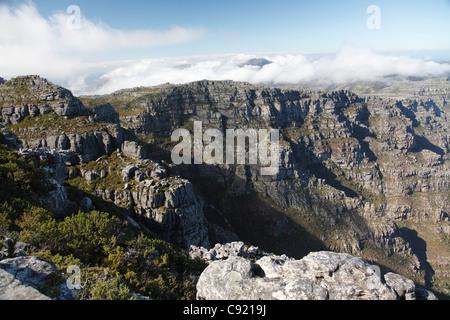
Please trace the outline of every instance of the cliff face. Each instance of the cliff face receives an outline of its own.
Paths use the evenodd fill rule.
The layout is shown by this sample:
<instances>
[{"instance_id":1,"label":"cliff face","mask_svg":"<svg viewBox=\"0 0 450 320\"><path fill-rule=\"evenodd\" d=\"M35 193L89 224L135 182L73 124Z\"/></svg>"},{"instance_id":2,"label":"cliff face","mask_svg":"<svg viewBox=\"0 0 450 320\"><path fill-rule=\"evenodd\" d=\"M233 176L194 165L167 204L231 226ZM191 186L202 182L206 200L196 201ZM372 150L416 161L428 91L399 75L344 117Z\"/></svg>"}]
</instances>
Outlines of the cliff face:
<instances>
[{"instance_id":1,"label":"cliff face","mask_svg":"<svg viewBox=\"0 0 450 320\"><path fill-rule=\"evenodd\" d=\"M141 161L145 156L145 150L142 143L120 126L118 115L109 104L99 104L90 109L86 108L81 101L65 89L54 85L46 80L37 76L26 76L6 81L0 85L0 103L2 119L2 138L7 140L11 146L21 150L21 154L34 154L48 160L51 165L49 169L54 176L51 182L55 190L41 200L42 204L57 216L65 216L72 204L65 186L75 187L85 191L93 199L99 197L113 203L160 234L163 238L179 245L186 250L192 245L209 246L207 232L204 222L202 200L195 194L191 183L183 179L159 162ZM80 203L92 203L91 199L78 199Z\"/></svg>"},{"instance_id":2,"label":"cliff face","mask_svg":"<svg viewBox=\"0 0 450 320\"><path fill-rule=\"evenodd\" d=\"M447 97L437 93L448 92L448 88L441 88L430 96L419 90L417 94L409 94L403 99L358 96L346 90L329 92L298 88L271 88L233 82L203 81L181 86L166 85L149 89L131 89L100 97L86 97L81 99L87 103L110 102L120 115L121 125L152 145L152 152L170 161L170 152L174 145L169 139L173 131L180 128L188 129L193 134L194 121L202 121L203 131L211 128L218 129L225 135L227 129L280 129L280 170L276 176L261 176L257 165L202 165L180 166L181 174L195 185L205 200L205 213L215 232L212 238L218 242L241 239L254 243L273 251L300 257L313 250L326 248L364 256L370 260L379 260L391 267L399 267L413 273L419 272L423 283L439 282L433 277L448 278L449 248L445 240L448 236L449 190L449 134Z\"/></svg>"},{"instance_id":3,"label":"cliff face","mask_svg":"<svg viewBox=\"0 0 450 320\"><path fill-rule=\"evenodd\" d=\"M396 99L360 96L348 91L322 91L300 88L281 88L263 87L228 81L204 81L178 86L171 85L123 90L110 95L75 98L62 89L44 87L33 77L35 85L24 88L39 100L16 99L18 86L10 81L0 85L3 123L9 132L16 135L20 146L35 149L47 147L73 153L74 157L68 164L68 182L127 209L131 215L144 219L149 227L159 230L169 239L188 247L192 244L209 247L207 232L203 218L207 220L209 238L212 243L242 240L258 245L266 250L301 258L310 252L325 249L349 253L374 261L414 278L417 282L445 293L448 289L450 248L448 243L449 221L449 141L448 108L446 97L437 98L419 94L414 98ZM204 130L217 129L225 135L227 129L280 129L280 166L277 175L262 176L258 165L170 165L170 153L175 144L170 138L175 130L182 128L193 133L194 121L201 121Z\"/></svg>"},{"instance_id":4,"label":"cliff face","mask_svg":"<svg viewBox=\"0 0 450 320\"><path fill-rule=\"evenodd\" d=\"M359 207L357 194L366 193L363 199L371 205L364 211L369 215L378 210L390 217L420 220L443 220L449 210L446 199L448 187L448 166L449 136L446 104L438 106L433 100L384 100L376 98L361 98L347 91L329 92L254 87L243 83L205 81L183 86L162 88L155 92L138 96L115 110L129 110L120 117L123 126L144 138L158 142L169 139L172 132L180 127L192 129L193 120L201 121L204 129L217 128L225 134L225 129L244 128L279 128L282 134L281 159L281 169L277 176L262 180L252 168L235 172L244 185L236 194L252 191L267 193L281 206L303 206L292 193L312 183L319 188L329 185L340 191L344 191L346 198L353 199ZM415 201L414 205L402 204L394 197L405 197L417 194L422 201ZM280 184L289 179L295 180L293 184L279 188ZM131 110L137 110L136 114L130 116Z\"/></svg>"}]
</instances>

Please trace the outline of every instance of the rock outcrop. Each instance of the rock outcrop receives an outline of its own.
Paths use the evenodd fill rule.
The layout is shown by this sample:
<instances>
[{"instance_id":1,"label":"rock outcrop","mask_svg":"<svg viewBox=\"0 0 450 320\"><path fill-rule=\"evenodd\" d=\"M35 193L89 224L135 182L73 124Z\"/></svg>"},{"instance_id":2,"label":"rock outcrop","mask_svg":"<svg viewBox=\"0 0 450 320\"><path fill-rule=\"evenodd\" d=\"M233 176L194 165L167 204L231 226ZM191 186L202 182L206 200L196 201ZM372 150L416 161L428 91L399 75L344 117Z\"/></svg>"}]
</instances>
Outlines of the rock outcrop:
<instances>
[{"instance_id":1,"label":"rock outcrop","mask_svg":"<svg viewBox=\"0 0 450 320\"><path fill-rule=\"evenodd\" d=\"M6 259L0 261L0 300L49 300L53 299L60 300L74 300L73 292L67 288L66 283L62 280L62 276L58 273L57 269L52 263L45 261L33 256L21 256L21 257ZM48 292L52 291L56 296L50 298L48 295L44 294L47 290ZM61 277L59 283L54 281L57 276Z\"/></svg>"},{"instance_id":2,"label":"rock outcrop","mask_svg":"<svg viewBox=\"0 0 450 320\"><path fill-rule=\"evenodd\" d=\"M204 222L203 204L202 199L195 194L193 186L190 182L173 174L161 164L150 160L138 161L123 156L119 153L115 153L112 157L120 156L122 160L115 162L115 166L106 172L106 168L113 158L100 159L96 164L99 169L88 171L82 174L88 181L93 173L97 177L90 182L95 191L96 195L113 202L120 207L127 208L131 215L159 234L166 240L176 243L187 251L191 245L200 246L209 246L208 232ZM116 181L120 178L120 185L112 185L111 181ZM104 164L105 171L101 169Z\"/></svg>"},{"instance_id":3,"label":"rock outcrop","mask_svg":"<svg viewBox=\"0 0 450 320\"><path fill-rule=\"evenodd\" d=\"M25 256L25 250L29 248L31 246L30 245L20 241L15 241L14 239L6 237L0 235L0 261L5 259L23 256Z\"/></svg>"},{"instance_id":4,"label":"rock outcrop","mask_svg":"<svg viewBox=\"0 0 450 320\"><path fill-rule=\"evenodd\" d=\"M114 125L109 125L104 127L96 129L93 131L74 133L62 133L59 135L50 135L34 140L24 140L22 145L24 149L28 149L37 150L43 148L65 151L73 151L77 157L79 163L86 163L93 161L106 154L110 154L122 146L123 140L123 134L120 128ZM29 128L26 130L35 130Z\"/></svg>"},{"instance_id":5,"label":"rock outcrop","mask_svg":"<svg viewBox=\"0 0 450 320\"><path fill-rule=\"evenodd\" d=\"M375 268L360 258L349 255L330 252L313 252L300 260L296 260L282 256L265 256L254 263L241 257L234 256L224 260L213 261L200 276L197 286L197 299L202 300L390 300L405 299L412 300L416 299L414 282L407 279L397 274L389 273L384 276L384 281L377 272ZM434 298L431 293L429 299Z\"/></svg>"},{"instance_id":6,"label":"rock outcrop","mask_svg":"<svg viewBox=\"0 0 450 320\"><path fill-rule=\"evenodd\" d=\"M69 118L73 118L84 114L88 114L88 111L78 99L74 97L70 91L59 86L53 84L47 80L38 76L28 76L15 78L10 81L1 83L2 101L3 106L1 111L4 124L17 124L28 116L33 118L42 115L46 115L53 111L59 116Z\"/></svg>"},{"instance_id":7,"label":"rock outcrop","mask_svg":"<svg viewBox=\"0 0 450 320\"><path fill-rule=\"evenodd\" d=\"M223 244L216 244L213 248L209 249L199 246L191 246L189 252L191 259L199 258L209 263L213 261L221 260L225 260L231 257L242 257L248 259L258 259L264 256L268 256L271 254L264 251L252 245L248 246L241 241L236 241L238 242L234 242Z\"/></svg>"},{"instance_id":8,"label":"rock outcrop","mask_svg":"<svg viewBox=\"0 0 450 320\"><path fill-rule=\"evenodd\" d=\"M11 125L11 134L16 134L21 142L21 148L29 149L49 148L64 151L73 151L81 163L86 163L92 161L105 154L109 154L121 147L124 141L123 132L118 123L118 115L109 104L100 105L91 110L87 109L79 99L73 96L70 91L54 84L45 79L38 76L28 76L15 78L0 85L0 105L3 125Z\"/></svg>"}]
</instances>

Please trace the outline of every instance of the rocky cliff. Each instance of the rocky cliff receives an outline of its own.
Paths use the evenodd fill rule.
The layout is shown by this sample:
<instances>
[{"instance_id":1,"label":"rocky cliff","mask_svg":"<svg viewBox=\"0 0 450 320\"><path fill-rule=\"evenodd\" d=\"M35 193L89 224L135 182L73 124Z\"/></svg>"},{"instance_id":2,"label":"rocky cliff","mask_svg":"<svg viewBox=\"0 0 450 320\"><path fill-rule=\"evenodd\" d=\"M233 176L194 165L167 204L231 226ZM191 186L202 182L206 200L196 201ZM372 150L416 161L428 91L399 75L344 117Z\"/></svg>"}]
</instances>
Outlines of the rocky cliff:
<instances>
[{"instance_id":1,"label":"rocky cliff","mask_svg":"<svg viewBox=\"0 0 450 320\"><path fill-rule=\"evenodd\" d=\"M99 104L89 109L67 90L37 76L27 76L13 79L0 84L0 100L3 138L25 155L36 155L49 161L50 165L48 169L53 175L51 182L55 189L40 202L57 216L67 215L71 204L64 184L80 187L88 192L92 198L99 197L112 202L153 229L165 239L173 242L186 249L191 245L209 245L206 227L203 223L203 211L202 200L195 194L191 183L168 171L161 163L144 160L145 150L141 142L119 125L119 117L110 104ZM79 199L79 205L84 199L88 203L93 202L89 198Z\"/></svg>"},{"instance_id":2,"label":"rocky cliff","mask_svg":"<svg viewBox=\"0 0 450 320\"><path fill-rule=\"evenodd\" d=\"M225 135L227 129L281 129L280 153L281 163L279 173L274 176L261 176L256 165L202 165L180 166L181 175L191 181L205 200L205 212L214 241L220 242L240 239L257 244L269 250L300 258L312 250L328 249L355 254L417 276L419 282L447 289L449 257L448 237L449 187L449 136L447 94L449 83L440 81L432 95L426 94L429 90L403 94L394 88L397 96L359 96L349 91L323 91L304 88L277 88L256 86L228 81L202 81L180 86L166 85L156 87L125 90L101 97L82 97L85 104L111 103L120 116L121 125L149 144L153 154L170 161L170 152L174 145L170 140L171 132L182 127L193 133L193 121L202 121L203 131L211 128L218 129Z\"/></svg>"},{"instance_id":3,"label":"rocky cliff","mask_svg":"<svg viewBox=\"0 0 450 320\"><path fill-rule=\"evenodd\" d=\"M278 88L257 86L229 81L202 81L184 85L164 85L148 88L127 89L109 95L75 98L65 90L37 77L23 77L0 84L0 101L5 135L20 147L36 150L45 147L71 153L73 157L65 163L67 167L66 184L79 187L94 197L100 197L126 209L131 216L186 248L192 244L208 247L208 239L214 243L241 240L258 245L266 250L300 259L312 251L331 250L359 256L411 277L420 284L448 295L449 237L449 143L448 108L446 97L421 95L396 98L357 95L349 91L323 91L304 88ZM194 121L201 121L204 130L217 129L225 135L227 129L280 129L280 168L275 176L262 176L258 165L185 165L175 166L170 163L170 152L175 144L170 137L174 130L182 128L193 132Z\"/></svg>"}]
</instances>

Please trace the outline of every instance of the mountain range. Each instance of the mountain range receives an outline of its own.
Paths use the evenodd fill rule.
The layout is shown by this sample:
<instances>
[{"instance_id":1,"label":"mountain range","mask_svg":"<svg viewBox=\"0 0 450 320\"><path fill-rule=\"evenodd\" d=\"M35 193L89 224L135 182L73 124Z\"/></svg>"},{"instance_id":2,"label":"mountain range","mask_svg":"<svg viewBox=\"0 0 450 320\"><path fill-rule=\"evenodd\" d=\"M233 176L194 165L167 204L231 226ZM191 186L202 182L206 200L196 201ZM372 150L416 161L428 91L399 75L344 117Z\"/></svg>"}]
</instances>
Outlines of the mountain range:
<instances>
[{"instance_id":1,"label":"mountain range","mask_svg":"<svg viewBox=\"0 0 450 320\"><path fill-rule=\"evenodd\" d=\"M8 80L0 79L0 98L2 143L23 156L36 156L50 160L53 189L40 199L40 205L50 211L55 218L63 219L82 205L89 212L107 204L124 213L131 223L186 251L196 248L212 249L217 244L243 242L275 255L286 255L294 259L303 259L313 252L331 251L358 257L380 266L384 273L395 272L443 298L450 296L450 178L450 147L449 116L450 82L444 78L399 80L389 84L363 83L324 90L301 87L275 87L254 85L242 82L205 80L181 85L166 84L158 86L126 89L100 96L75 96L68 90L37 76L24 76ZM225 134L227 129L278 129L280 133L280 165L277 175L261 176L258 164L174 165L171 161L171 152L176 144L170 137L180 127L193 133L195 121L201 121L204 130L216 129ZM254 65L261 66L269 61L253 61Z\"/></svg>"}]
</instances>

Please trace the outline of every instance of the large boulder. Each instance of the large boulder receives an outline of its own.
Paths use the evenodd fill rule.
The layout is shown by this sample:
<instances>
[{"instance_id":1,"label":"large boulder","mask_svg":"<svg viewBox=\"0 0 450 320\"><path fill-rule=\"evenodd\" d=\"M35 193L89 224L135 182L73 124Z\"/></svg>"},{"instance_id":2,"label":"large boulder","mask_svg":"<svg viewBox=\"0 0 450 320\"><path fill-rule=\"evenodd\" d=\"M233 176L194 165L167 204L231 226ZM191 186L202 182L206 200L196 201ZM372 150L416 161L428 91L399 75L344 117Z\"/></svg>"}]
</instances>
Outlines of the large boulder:
<instances>
[{"instance_id":1,"label":"large boulder","mask_svg":"<svg viewBox=\"0 0 450 320\"><path fill-rule=\"evenodd\" d=\"M63 300L74 300L73 292L67 288L64 281L59 282L55 281L55 275L59 275L57 269L52 263L45 261L33 256L20 256L20 257L8 259L0 261L0 300L50 300L51 298L43 293L46 289L50 292L57 293L54 299Z\"/></svg>"},{"instance_id":2,"label":"large boulder","mask_svg":"<svg viewBox=\"0 0 450 320\"><path fill-rule=\"evenodd\" d=\"M414 282L393 273L387 274L384 281L376 271L377 269L367 263L363 259L346 254L322 251L311 253L302 259L297 260L283 256L265 256L254 263L249 260L237 256L233 256L225 260L219 260L211 262L201 275L197 285L197 298L201 300L340 300L383 300L414 299Z\"/></svg>"}]
</instances>

